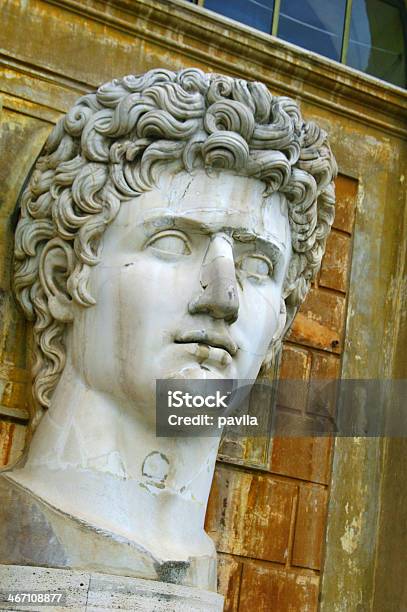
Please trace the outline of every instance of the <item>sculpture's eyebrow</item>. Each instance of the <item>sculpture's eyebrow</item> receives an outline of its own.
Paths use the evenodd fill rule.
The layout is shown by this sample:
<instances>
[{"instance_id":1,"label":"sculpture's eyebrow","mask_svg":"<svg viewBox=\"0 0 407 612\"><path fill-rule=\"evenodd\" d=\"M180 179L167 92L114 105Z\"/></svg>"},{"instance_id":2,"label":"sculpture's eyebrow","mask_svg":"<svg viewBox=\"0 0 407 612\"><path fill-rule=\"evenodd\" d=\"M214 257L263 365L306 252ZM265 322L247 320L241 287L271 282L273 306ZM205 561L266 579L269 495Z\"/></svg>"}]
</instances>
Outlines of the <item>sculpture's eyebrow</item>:
<instances>
[{"instance_id":1,"label":"sculpture's eyebrow","mask_svg":"<svg viewBox=\"0 0 407 612\"><path fill-rule=\"evenodd\" d=\"M253 242L249 242L248 244L255 244L255 250L262 252L268 255L275 266L276 265L283 260L283 251L276 242L272 242L264 237L260 236L255 236ZM239 238L234 237L236 241Z\"/></svg>"},{"instance_id":2,"label":"sculpture's eyebrow","mask_svg":"<svg viewBox=\"0 0 407 612\"><path fill-rule=\"evenodd\" d=\"M187 232L210 235L223 230L227 233L233 236L234 240L243 244L252 245L268 254L275 264L282 260L285 248L283 243L280 243L275 236L273 242L269 237L223 223L207 223L202 220L188 216L170 214L164 215L158 215L146 216L140 224L143 227L146 237L150 237L160 231L171 229L183 230Z\"/></svg>"}]
</instances>

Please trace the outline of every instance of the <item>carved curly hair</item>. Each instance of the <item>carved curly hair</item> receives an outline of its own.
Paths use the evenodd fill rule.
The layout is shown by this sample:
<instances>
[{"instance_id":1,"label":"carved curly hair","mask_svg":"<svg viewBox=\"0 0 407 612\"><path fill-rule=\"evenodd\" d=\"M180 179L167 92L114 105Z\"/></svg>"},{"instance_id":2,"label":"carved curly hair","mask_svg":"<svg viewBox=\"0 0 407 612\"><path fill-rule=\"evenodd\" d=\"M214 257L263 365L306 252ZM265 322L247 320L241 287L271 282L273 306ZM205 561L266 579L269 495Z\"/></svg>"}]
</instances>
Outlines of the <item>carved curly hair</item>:
<instances>
[{"instance_id":1,"label":"carved curly hair","mask_svg":"<svg viewBox=\"0 0 407 612\"><path fill-rule=\"evenodd\" d=\"M21 196L21 216L16 229L14 286L17 298L27 318L34 321L34 340L38 348L34 370L34 394L41 407L31 423L34 429L47 406L65 364L64 335L65 324L52 318L40 271L41 256L45 246L55 237L67 242L73 267L64 280L71 298L86 308L96 303L86 288L89 270L99 262L100 238L117 214L121 203L153 188L157 171L164 164L171 162L188 171L198 166L226 169L264 181L267 195L276 191L284 193L288 201L293 253L284 288L286 304L295 309L304 299L312 279L319 268L334 215L334 183L336 165L324 131L314 123L303 121L297 104L291 98L272 96L264 84L190 69L174 72L158 68L139 76L130 75L103 85L96 92L81 97L53 129L35 166L28 185Z\"/></svg>"}]
</instances>

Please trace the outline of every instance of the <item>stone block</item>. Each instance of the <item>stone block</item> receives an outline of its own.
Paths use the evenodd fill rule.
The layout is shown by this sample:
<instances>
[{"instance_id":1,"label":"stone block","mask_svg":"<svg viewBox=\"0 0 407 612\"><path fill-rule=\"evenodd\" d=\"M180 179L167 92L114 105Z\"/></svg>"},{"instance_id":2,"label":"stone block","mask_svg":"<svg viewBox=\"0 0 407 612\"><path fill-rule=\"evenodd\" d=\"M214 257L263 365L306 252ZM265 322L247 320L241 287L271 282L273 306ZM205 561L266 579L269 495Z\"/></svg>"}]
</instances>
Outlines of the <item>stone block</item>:
<instances>
[{"instance_id":1,"label":"stone block","mask_svg":"<svg viewBox=\"0 0 407 612\"><path fill-rule=\"evenodd\" d=\"M265 564L245 563L243 571L239 610L243 612L255 611L260 612L316 612L318 605L319 575L307 574L285 569L279 569Z\"/></svg>"},{"instance_id":2,"label":"stone block","mask_svg":"<svg viewBox=\"0 0 407 612\"><path fill-rule=\"evenodd\" d=\"M0 421L0 468L15 462L23 451L26 433L26 426L7 421Z\"/></svg>"},{"instance_id":3,"label":"stone block","mask_svg":"<svg viewBox=\"0 0 407 612\"><path fill-rule=\"evenodd\" d=\"M331 459L331 449L332 443L329 438L313 436L314 437L274 437L270 465L270 469L273 473L303 480L325 484L329 483Z\"/></svg>"},{"instance_id":4,"label":"stone block","mask_svg":"<svg viewBox=\"0 0 407 612\"><path fill-rule=\"evenodd\" d=\"M0 404L6 407L21 410L21 418L26 418L27 403L27 397L29 389L27 384L10 380L4 380L0 378ZM1 414L1 407L0 412Z\"/></svg>"},{"instance_id":5,"label":"stone block","mask_svg":"<svg viewBox=\"0 0 407 612\"><path fill-rule=\"evenodd\" d=\"M358 181L349 177L339 175L336 180L336 204L335 209L336 209L333 227L349 233L352 233L354 222L356 204L356 200L358 185Z\"/></svg>"},{"instance_id":6,"label":"stone block","mask_svg":"<svg viewBox=\"0 0 407 612\"><path fill-rule=\"evenodd\" d=\"M87 610L92 610L96 608L101 608L105 610L139 610L143 612L220 612L223 608L223 597L215 593L199 589L150 580L146 580L92 573L90 577L89 590L87 598Z\"/></svg>"},{"instance_id":7,"label":"stone block","mask_svg":"<svg viewBox=\"0 0 407 612\"><path fill-rule=\"evenodd\" d=\"M97 612L112 610L150 612L221 612L223 608L223 597L215 593L199 589L155 581L91 572L83 572L66 569L55 569L15 565L11 566L0 565L0 579L2 599L2 610L24 610L36 612L43 607L8 603L6 596L8 591L22 592L44 591L50 593L63 593L66 599L63 606L51 606L54 612L72 609L78 612Z\"/></svg>"},{"instance_id":8,"label":"stone block","mask_svg":"<svg viewBox=\"0 0 407 612\"><path fill-rule=\"evenodd\" d=\"M52 611L62 611L67 609L74 609L80 611L86 610L87 594L90 582L90 573L70 570L48 568L32 566L8 565L0 564L1 604L1 610L17 610L21 609L36 612L40 609L46 610L50 608L36 606L33 601L31 605L19 605L8 601L7 593L30 593L39 591L57 594L61 594L64 598L64 604L60 606L56 605L52 607Z\"/></svg>"},{"instance_id":9,"label":"stone block","mask_svg":"<svg viewBox=\"0 0 407 612\"><path fill-rule=\"evenodd\" d=\"M294 321L291 329L286 338L292 342L311 347L326 350L331 352L340 353L342 346L342 335L345 317L345 306L346 308L345 296L339 295L326 290L318 289L314 287L310 291Z\"/></svg>"},{"instance_id":10,"label":"stone block","mask_svg":"<svg viewBox=\"0 0 407 612\"><path fill-rule=\"evenodd\" d=\"M325 253L322 262L319 278L319 285L323 287L340 291L344 293L347 291L348 279L350 268L350 261L351 239L349 236L340 233L333 230L328 237Z\"/></svg>"},{"instance_id":11,"label":"stone block","mask_svg":"<svg viewBox=\"0 0 407 612\"><path fill-rule=\"evenodd\" d=\"M286 344L283 347L281 364L279 376L280 378L288 380L306 380L309 378L311 362L310 356L310 352L302 348Z\"/></svg>"},{"instance_id":12,"label":"stone block","mask_svg":"<svg viewBox=\"0 0 407 612\"><path fill-rule=\"evenodd\" d=\"M338 380L340 377L341 364L340 357L337 355L326 353L319 353L314 351L312 355L311 378L312 384L309 390L307 412L314 414L322 414L334 417L336 410L336 398L332 388L332 393L322 392L326 383L331 385L332 381Z\"/></svg>"},{"instance_id":13,"label":"stone block","mask_svg":"<svg viewBox=\"0 0 407 612\"><path fill-rule=\"evenodd\" d=\"M207 511L206 530L215 541L218 551L243 556L284 563L288 556L290 526L294 500L297 493L297 485L272 478L270 475L260 475L220 465L216 470Z\"/></svg>"},{"instance_id":14,"label":"stone block","mask_svg":"<svg viewBox=\"0 0 407 612\"><path fill-rule=\"evenodd\" d=\"M321 566L322 548L325 530L328 496L326 488L322 486L313 484L305 484L300 486L292 558L292 564L296 566L306 567L312 569L319 570Z\"/></svg>"},{"instance_id":15,"label":"stone block","mask_svg":"<svg viewBox=\"0 0 407 612\"><path fill-rule=\"evenodd\" d=\"M218 458L224 461L257 468L263 469L267 467L271 441L269 436L265 435L246 436L242 435L241 427L229 427L224 429L218 454ZM257 378L260 383L265 380L265 384L260 384L253 387L251 391L248 414L256 417L260 432L269 432L271 428L273 416L271 412L271 404L272 398L271 393L270 380L266 376Z\"/></svg>"},{"instance_id":16,"label":"stone block","mask_svg":"<svg viewBox=\"0 0 407 612\"><path fill-rule=\"evenodd\" d=\"M341 367L340 357L332 354L313 351L312 354L311 379L314 380L335 380L340 378L340 365Z\"/></svg>"},{"instance_id":17,"label":"stone block","mask_svg":"<svg viewBox=\"0 0 407 612\"><path fill-rule=\"evenodd\" d=\"M238 610L239 595L242 569L242 563L230 555L218 554L218 592L223 595L225 599L224 608L224 612L237 612Z\"/></svg>"},{"instance_id":18,"label":"stone block","mask_svg":"<svg viewBox=\"0 0 407 612\"><path fill-rule=\"evenodd\" d=\"M23 318L21 313L17 308L16 304L9 290L5 291L0 288L0 320L1 330L0 359L1 369L9 370L14 367L24 370L27 366L27 355L28 337L27 332L29 325ZM29 373L26 369L27 381L29 377ZM1 232L0 234L0 244L1 242Z\"/></svg>"},{"instance_id":19,"label":"stone block","mask_svg":"<svg viewBox=\"0 0 407 612\"><path fill-rule=\"evenodd\" d=\"M311 363L311 359L310 352L301 348L285 344L283 350L279 378L283 380L289 380L296 381L292 388L292 392L287 384L283 384L284 390L284 398L277 390L277 404L281 405L292 410L296 410L301 412L305 410L307 402L307 393L297 393L300 386L299 381L308 381L310 375ZM304 383L304 392L307 386Z\"/></svg>"}]
</instances>

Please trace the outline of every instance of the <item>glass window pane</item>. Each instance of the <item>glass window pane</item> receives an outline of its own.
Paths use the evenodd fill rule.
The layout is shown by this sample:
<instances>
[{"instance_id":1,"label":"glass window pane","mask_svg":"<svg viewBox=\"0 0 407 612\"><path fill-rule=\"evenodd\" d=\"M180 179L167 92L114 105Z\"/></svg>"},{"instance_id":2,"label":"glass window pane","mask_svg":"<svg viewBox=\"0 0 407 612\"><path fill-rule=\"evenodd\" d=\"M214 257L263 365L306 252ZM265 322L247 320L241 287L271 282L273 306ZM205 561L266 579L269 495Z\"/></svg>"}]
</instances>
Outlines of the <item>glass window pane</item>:
<instances>
[{"instance_id":1,"label":"glass window pane","mask_svg":"<svg viewBox=\"0 0 407 612\"><path fill-rule=\"evenodd\" d=\"M352 14L349 45L347 56L347 64L384 80L403 87L406 86L406 44L400 7L381 0L353 0Z\"/></svg>"},{"instance_id":2,"label":"glass window pane","mask_svg":"<svg viewBox=\"0 0 407 612\"><path fill-rule=\"evenodd\" d=\"M245 24L267 33L271 32L273 12L274 0L205 0L204 7L208 9Z\"/></svg>"},{"instance_id":3,"label":"glass window pane","mask_svg":"<svg viewBox=\"0 0 407 612\"><path fill-rule=\"evenodd\" d=\"M282 0L281 5L278 36L287 41L335 60L339 61L341 55L342 39L344 24L346 0Z\"/></svg>"}]
</instances>

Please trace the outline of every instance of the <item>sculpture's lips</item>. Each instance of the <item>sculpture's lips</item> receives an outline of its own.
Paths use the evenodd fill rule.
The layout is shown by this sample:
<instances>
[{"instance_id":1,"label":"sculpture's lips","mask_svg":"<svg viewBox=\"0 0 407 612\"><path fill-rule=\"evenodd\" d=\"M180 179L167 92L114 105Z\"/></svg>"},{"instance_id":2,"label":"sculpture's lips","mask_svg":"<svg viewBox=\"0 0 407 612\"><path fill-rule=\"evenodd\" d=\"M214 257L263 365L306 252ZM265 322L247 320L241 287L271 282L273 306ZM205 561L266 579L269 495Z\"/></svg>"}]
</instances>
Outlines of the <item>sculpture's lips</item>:
<instances>
[{"instance_id":1,"label":"sculpture's lips","mask_svg":"<svg viewBox=\"0 0 407 612\"><path fill-rule=\"evenodd\" d=\"M237 352L238 348L235 342L228 336L222 333L204 330L193 330L183 333L177 334L174 339L174 343L192 343L203 344L215 348L220 348L225 350L233 357Z\"/></svg>"}]
</instances>

